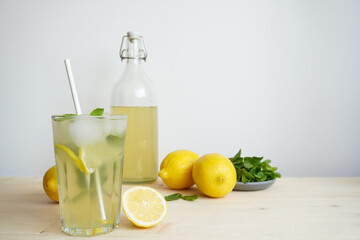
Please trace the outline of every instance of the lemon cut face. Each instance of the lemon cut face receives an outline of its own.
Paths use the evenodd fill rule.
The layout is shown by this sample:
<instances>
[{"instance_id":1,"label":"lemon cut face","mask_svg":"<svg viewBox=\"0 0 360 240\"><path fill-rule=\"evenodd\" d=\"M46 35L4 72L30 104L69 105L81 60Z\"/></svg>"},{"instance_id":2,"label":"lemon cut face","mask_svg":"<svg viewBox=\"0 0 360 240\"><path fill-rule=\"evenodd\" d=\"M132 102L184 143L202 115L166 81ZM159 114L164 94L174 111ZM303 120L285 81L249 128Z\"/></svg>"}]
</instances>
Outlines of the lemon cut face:
<instances>
[{"instance_id":1,"label":"lemon cut face","mask_svg":"<svg viewBox=\"0 0 360 240\"><path fill-rule=\"evenodd\" d=\"M161 222L165 217L167 213L167 205L165 199L159 192L152 188L141 186L137 186L139 187L134 187L128 190L123 194L122 201L122 207L125 214L130 221L136 226L146 228L151 227Z\"/></svg>"}]
</instances>

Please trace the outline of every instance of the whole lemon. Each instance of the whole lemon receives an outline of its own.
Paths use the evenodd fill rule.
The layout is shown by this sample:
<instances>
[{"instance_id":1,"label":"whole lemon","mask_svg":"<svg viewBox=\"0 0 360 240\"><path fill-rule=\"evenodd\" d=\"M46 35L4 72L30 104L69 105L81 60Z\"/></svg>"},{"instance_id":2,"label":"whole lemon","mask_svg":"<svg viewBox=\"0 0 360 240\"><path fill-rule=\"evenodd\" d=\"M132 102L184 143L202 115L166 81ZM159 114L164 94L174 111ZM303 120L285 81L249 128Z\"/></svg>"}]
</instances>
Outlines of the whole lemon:
<instances>
[{"instance_id":1,"label":"whole lemon","mask_svg":"<svg viewBox=\"0 0 360 240\"><path fill-rule=\"evenodd\" d=\"M236 183L236 171L233 165L229 159L220 154L214 153L209 153L211 154L206 154L198 159L194 164L193 169L193 179L199 190L204 194L210 197L222 197L226 195L232 191Z\"/></svg>"},{"instance_id":2,"label":"whole lemon","mask_svg":"<svg viewBox=\"0 0 360 240\"><path fill-rule=\"evenodd\" d=\"M185 189L191 187L194 183L192 176L192 171L194 162L199 158L199 155L191 151L185 150L178 150L168 154L161 163L159 175L167 186L173 189Z\"/></svg>"},{"instance_id":3,"label":"whole lemon","mask_svg":"<svg viewBox=\"0 0 360 240\"><path fill-rule=\"evenodd\" d=\"M43 178L43 187L45 192L49 198L57 202L59 202L58 190L57 177L56 166L54 166L49 169L48 169Z\"/></svg>"}]
</instances>

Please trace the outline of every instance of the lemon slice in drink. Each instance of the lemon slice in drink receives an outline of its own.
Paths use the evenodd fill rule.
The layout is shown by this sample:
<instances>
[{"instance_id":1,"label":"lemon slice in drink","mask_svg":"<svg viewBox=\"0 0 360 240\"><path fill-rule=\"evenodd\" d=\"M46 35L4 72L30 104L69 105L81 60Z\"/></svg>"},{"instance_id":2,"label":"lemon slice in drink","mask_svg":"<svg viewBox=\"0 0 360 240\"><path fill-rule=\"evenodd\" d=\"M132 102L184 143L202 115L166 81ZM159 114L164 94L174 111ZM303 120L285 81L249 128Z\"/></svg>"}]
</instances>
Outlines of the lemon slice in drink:
<instances>
[{"instance_id":1,"label":"lemon slice in drink","mask_svg":"<svg viewBox=\"0 0 360 240\"><path fill-rule=\"evenodd\" d=\"M167 205L165 199L159 192L152 188L141 186L137 186L139 187L134 187L128 190L123 194L122 201L122 207L127 218L136 226L145 228L153 226L161 222L165 217L167 213Z\"/></svg>"},{"instance_id":2,"label":"lemon slice in drink","mask_svg":"<svg viewBox=\"0 0 360 240\"><path fill-rule=\"evenodd\" d=\"M55 144L55 153L58 157L59 155L61 159L66 159L70 157L74 162L77 166L80 171L83 172L88 175L89 174L91 174L94 170L90 168L90 169L87 167L85 162L82 157L84 154L82 148L79 148L79 157L78 157L67 147L63 145L59 144Z\"/></svg>"}]
</instances>

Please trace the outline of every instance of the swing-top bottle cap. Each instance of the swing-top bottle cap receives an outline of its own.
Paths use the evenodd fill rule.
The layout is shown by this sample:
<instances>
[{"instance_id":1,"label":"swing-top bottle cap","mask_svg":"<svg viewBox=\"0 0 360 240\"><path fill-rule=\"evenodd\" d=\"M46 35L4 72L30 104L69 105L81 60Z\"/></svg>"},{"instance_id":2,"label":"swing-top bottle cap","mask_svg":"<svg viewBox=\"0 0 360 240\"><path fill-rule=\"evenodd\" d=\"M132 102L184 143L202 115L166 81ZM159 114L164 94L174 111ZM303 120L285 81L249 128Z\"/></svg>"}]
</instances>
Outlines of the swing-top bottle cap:
<instances>
[{"instance_id":1,"label":"swing-top bottle cap","mask_svg":"<svg viewBox=\"0 0 360 240\"><path fill-rule=\"evenodd\" d=\"M130 40L133 39L137 39L141 37L141 34L138 32L133 31L129 31L128 33L127 31L127 36Z\"/></svg>"},{"instance_id":2,"label":"swing-top bottle cap","mask_svg":"<svg viewBox=\"0 0 360 240\"><path fill-rule=\"evenodd\" d=\"M130 31L124 36L123 36L120 48L120 52L119 53L121 60L126 59L143 59L145 62L147 57L147 52L145 42L142 36L139 32L131 31ZM136 48L138 49L129 50L128 48L130 43L135 44L136 42ZM125 41L127 37L128 41Z\"/></svg>"}]
</instances>

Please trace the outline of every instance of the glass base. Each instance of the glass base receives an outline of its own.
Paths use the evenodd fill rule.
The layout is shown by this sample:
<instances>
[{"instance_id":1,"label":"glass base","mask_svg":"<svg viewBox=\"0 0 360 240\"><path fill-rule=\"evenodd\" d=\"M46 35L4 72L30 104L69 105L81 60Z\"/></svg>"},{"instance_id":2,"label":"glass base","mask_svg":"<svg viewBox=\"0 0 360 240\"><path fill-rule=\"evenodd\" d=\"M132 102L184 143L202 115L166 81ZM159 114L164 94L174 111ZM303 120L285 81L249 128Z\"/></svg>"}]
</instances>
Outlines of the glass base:
<instances>
[{"instance_id":1,"label":"glass base","mask_svg":"<svg viewBox=\"0 0 360 240\"><path fill-rule=\"evenodd\" d=\"M151 183L156 181L157 180L157 176L156 178L151 178L137 179L133 179L123 178L122 180L124 185L125 184L138 184Z\"/></svg>"},{"instance_id":2,"label":"glass base","mask_svg":"<svg viewBox=\"0 0 360 240\"><path fill-rule=\"evenodd\" d=\"M73 236L94 236L103 234L108 233L112 231L117 228L118 228L119 224L112 224L114 225L109 225L104 227L94 228L89 229L83 228L73 228L66 226L61 226L61 229L66 233Z\"/></svg>"}]
</instances>

